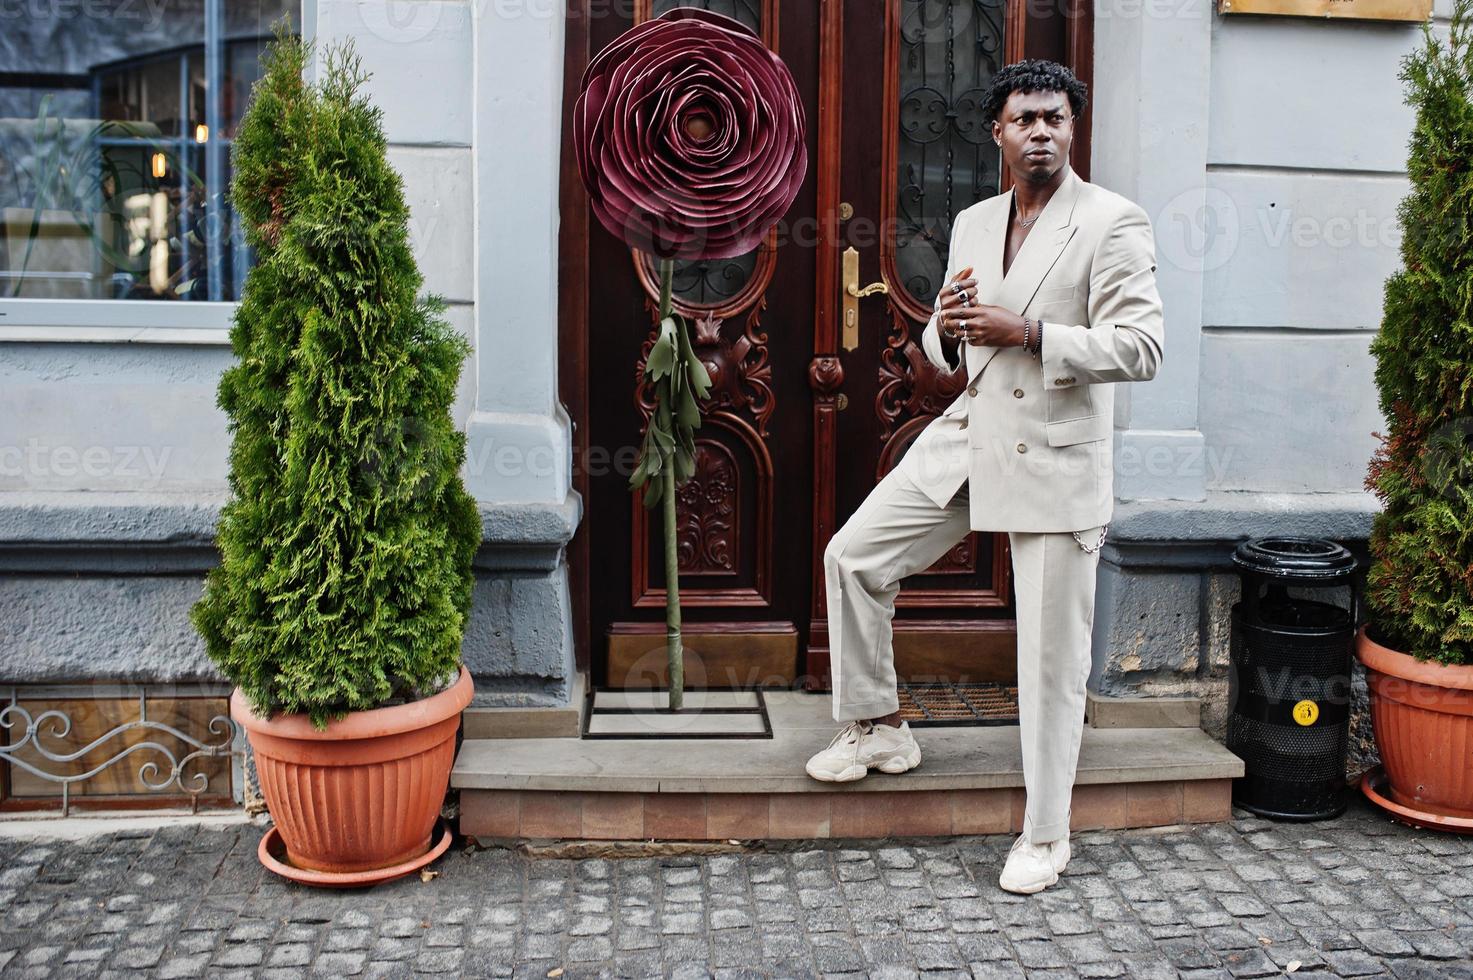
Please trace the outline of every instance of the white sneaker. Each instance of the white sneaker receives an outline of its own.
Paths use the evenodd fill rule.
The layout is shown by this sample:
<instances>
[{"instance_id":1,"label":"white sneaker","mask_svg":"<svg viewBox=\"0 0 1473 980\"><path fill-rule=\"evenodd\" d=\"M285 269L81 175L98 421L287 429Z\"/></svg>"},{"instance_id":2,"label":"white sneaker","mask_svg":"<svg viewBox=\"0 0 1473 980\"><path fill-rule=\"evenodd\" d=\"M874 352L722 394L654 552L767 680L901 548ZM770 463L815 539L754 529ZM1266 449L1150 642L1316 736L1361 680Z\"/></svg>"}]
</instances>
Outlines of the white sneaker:
<instances>
[{"instance_id":1,"label":"white sneaker","mask_svg":"<svg viewBox=\"0 0 1473 980\"><path fill-rule=\"evenodd\" d=\"M807 760L806 771L812 778L830 782L846 782L862 778L871 767L890 774L902 773L920 764L921 751L911 732L908 723L903 721L898 727L881 724L875 725L865 721L854 721L847 724L836 734L827 747Z\"/></svg>"},{"instance_id":2,"label":"white sneaker","mask_svg":"<svg viewBox=\"0 0 1473 980\"><path fill-rule=\"evenodd\" d=\"M1011 892L1026 894L1035 893L1055 883L1065 868L1072 855L1067 833L1063 839L1034 845L1025 835L1020 835L1012 844L1003 870L999 878L999 886Z\"/></svg>"}]
</instances>

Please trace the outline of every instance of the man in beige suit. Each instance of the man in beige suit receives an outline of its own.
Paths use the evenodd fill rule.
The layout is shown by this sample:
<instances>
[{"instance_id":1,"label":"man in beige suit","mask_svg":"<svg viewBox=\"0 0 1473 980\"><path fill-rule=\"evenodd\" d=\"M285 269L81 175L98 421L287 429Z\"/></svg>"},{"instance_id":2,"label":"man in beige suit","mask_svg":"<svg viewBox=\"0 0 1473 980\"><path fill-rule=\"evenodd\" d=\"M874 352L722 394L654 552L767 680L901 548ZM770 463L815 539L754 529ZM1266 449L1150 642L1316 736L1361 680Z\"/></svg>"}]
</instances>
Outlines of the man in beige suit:
<instances>
[{"instance_id":1,"label":"man in beige suit","mask_svg":"<svg viewBox=\"0 0 1473 980\"><path fill-rule=\"evenodd\" d=\"M1117 194L1078 178L1068 163L1075 118L1088 104L1084 86L1063 65L1031 59L1005 67L994 78L987 102L995 139L1016 182L1011 190L964 208L953 222L946 280L921 339L926 356L944 371L964 370L968 386L919 436L828 544L825 557L834 717L845 726L806 766L813 778L837 782L860 778L871 768L898 774L920 763L920 748L899 713L890 626L900 579L929 567L972 529L1009 532L1017 613L1019 726L1027 801L1022 835L1015 841L999 881L1008 890L1031 893L1053 884L1069 859L1070 801L1082 732L1098 554L1113 510L1112 434L1114 382L1150 380L1162 361L1164 335L1151 228L1143 209Z\"/></svg>"}]
</instances>

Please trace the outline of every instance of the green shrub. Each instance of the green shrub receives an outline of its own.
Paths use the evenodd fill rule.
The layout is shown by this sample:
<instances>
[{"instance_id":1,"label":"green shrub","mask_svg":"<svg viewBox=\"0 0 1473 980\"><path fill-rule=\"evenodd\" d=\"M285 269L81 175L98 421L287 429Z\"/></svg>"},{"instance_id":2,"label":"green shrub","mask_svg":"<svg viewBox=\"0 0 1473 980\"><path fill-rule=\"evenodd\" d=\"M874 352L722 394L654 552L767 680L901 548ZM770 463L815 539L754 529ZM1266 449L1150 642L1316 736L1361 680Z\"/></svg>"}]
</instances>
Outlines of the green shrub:
<instances>
[{"instance_id":1,"label":"green shrub","mask_svg":"<svg viewBox=\"0 0 1473 980\"><path fill-rule=\"evenodd\" d=\"M410 250L401 180L387 161L380 114L359 91L366 77L350 46L328 51L318 83L303 82L311 47L279 30L233 147L232 197L257 255L230 333L235 362L220 379L217 402L230 418L230 494L216 534L222 564L211 571L192 617L214 662L262 714L306 712L319 728L345 713L432 694L455 676L471 595L471 561L481 538L478 510L458 477L466 442L449 415L462 365L471 347L446 321L439 298L418 298L423 281Z\"/></svg>"},{"instance_id":2,"label":"green shrub","mask_svg":"<svg viewBox=\"0 0 1473 980\"><path fill-rule=\"evenodd\" d=\"M1441 43L1427 26L1420 46L1403 60L1401 75L1417 115L1407 164L1412 189L1400 206L1402 268L1386 282L1382 326L1372 345L1381 409L1389 425L1371 465L1366 484L1385 504L1373 523L1367 596L1371 633L1381 642L1421 659L1453 664L1473 664L1473 71L1473 0L1457 0L1450 39Z\"/></svg>"}]
</instances>

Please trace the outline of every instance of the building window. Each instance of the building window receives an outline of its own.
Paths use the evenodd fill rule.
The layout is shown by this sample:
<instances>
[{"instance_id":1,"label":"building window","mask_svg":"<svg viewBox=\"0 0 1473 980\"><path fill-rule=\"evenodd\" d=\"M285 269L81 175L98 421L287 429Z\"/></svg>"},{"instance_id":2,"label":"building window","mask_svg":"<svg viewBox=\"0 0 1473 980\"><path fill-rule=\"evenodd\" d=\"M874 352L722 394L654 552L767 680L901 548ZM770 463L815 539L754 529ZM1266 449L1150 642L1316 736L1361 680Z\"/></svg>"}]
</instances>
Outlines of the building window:
<instances>
[{"instance_id":1,"label":"building window","mask_svg":"<svg viewBox=\"0 0 1473 980\"><path fill-rule=\"evenodd\" d=\"M93 0L87 4L58 4L6 18L0 41L0 299L235 301L252 258L229 202L229 149L274 22L285 16L294 31L301 20L295 0L171 0L143 5L127 0Z\"/></svg>"}]
</instances>

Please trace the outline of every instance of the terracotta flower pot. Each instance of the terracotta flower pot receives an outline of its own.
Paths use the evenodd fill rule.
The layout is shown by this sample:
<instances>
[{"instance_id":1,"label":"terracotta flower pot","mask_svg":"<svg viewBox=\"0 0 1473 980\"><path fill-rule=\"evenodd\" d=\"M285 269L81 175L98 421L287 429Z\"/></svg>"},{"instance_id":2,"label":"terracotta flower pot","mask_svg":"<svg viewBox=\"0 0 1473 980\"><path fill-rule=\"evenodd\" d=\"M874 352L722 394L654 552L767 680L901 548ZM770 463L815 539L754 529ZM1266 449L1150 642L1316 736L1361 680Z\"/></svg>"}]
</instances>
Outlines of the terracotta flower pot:
<instances>
[{"instance_id":1,"label":"terracotta flower pot","mask_svg":"<svg viewBox=\"0 0 1473 980\"><path fill-rule=\"evenodd\" d=\"M440 693L412 703L352 713L319 732L305 715L278 715L266 720L255 714L239 689L231 697L231 716L246 729L255 759L260 785L285 851L284 865L307 873L289 876L321 884L333 884L333 876L352 876L356 885L406 874L432 847L432 836L448 782L462 710L472 700L473 682L463 665L457 681ZM262 856L269 868L267 841L263 841ZM388 868L393 874L374 876Z\"/></svg>"},{"instance_id":2,"label":"terracotta flower pot","mask_svg":"<svg viewBox=\"0 0 1473 980\"><path fill-rule=\"evenodd\" d=\"M1356 655L1366 668L1373 728L1386 777L1390 809L1418 824L1460 830L1473 825L1473 665L1455 666L1421 660L1384 646L1369 638L1364 625L1357 634Z\"/></svg>"}]
</instances>

